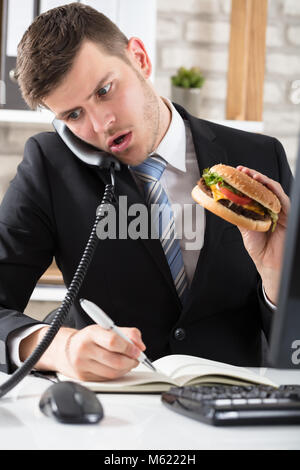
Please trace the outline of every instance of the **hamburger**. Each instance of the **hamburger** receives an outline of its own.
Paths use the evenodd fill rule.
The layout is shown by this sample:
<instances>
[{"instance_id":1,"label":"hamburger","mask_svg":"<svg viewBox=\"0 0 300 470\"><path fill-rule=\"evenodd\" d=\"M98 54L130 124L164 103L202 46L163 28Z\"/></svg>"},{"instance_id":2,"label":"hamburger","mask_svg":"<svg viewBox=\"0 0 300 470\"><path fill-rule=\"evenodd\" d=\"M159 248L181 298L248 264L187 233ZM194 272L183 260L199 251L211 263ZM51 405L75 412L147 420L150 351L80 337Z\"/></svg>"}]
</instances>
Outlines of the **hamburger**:
<instances>
[{"instance_id":1,"label":"hamburger","mask_svg":"<svg viewBox=\"0 0 300 470\"><path fill-rule=\"evenodd\" d=\"M233 167L222 164L217 164L210 168L204 170L201 178L192 191L192 196L195 201L216 215L235 225L243 227L250 230L265 232L272 226L272 231L276 230L275 229L281 207L280 201L274 193L261 183Z\"/></svg>"}]
</instances>

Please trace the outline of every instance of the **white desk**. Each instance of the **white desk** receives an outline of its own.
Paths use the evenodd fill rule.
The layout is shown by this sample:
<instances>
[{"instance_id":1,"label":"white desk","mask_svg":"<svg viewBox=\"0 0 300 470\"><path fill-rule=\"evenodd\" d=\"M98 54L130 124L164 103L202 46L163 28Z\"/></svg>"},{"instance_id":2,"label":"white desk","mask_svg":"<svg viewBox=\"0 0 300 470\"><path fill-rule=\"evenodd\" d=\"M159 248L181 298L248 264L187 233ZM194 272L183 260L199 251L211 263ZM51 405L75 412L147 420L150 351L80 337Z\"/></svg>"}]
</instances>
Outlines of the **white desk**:
<instances>
[{"instance_id":1,"label":"white desk","mask_svg":"<svg viewBox=\"0 0 300 470\"><path fill-rule=\"evenodd\" d=\"M159 395L98 394L103 406L105 415L102 421L94 425L71 425L61 424L43 415L38 406L40 395L52 382L28 376L14 389L0 400L0 449L40 449L121 450L172 450L231 449L300 449L300 426L262 426L226 428L218 428L204 424L172 412L161 403ZM278 383L300 383L300 371L283 371L268 369L265 374L272 380ZM4 374L0 374L1 383L8 377Z\"/></svg>"}]
</instances>

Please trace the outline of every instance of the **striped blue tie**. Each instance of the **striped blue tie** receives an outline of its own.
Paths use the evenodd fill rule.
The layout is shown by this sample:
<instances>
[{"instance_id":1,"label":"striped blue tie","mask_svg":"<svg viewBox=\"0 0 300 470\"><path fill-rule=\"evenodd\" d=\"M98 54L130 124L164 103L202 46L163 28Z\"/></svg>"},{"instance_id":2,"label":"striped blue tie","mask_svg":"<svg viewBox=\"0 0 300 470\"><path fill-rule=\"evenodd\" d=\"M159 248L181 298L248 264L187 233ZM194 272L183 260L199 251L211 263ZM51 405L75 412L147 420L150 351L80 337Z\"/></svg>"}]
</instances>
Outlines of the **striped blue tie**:
<instances>
[{"instance_id":1,"label":"striped blue tie","mask_svg":"<svg viewBox=\"0 0 300 470\"><path fill-rule=\"evenodd\" d=\"M147 158L143 163L131 168L144 184L144 190L148 207L151 208L152 214L151 221L155 223L157 228L158 236L160 240L169 265L177 292L182 304L185 302L188 290L188 284L183 262L181 250L179 241L176 237L174 215L166 194L159 180L166 166L166 162L156 154ZM156 215L156 220L153 216L154 212Z\"/></svg>"}]
</instances>

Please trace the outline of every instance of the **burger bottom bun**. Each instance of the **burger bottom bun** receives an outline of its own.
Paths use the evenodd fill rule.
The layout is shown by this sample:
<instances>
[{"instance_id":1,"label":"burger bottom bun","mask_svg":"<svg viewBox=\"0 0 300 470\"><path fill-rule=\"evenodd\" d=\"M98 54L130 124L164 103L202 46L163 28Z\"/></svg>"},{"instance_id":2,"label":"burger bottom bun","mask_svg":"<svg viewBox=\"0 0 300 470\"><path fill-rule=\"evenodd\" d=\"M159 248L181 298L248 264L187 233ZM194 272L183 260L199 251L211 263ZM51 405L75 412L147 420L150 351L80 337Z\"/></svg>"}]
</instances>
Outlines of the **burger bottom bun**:
<instances>
[{"instance_id":1,"label":"burger bottom bun","mask_svg":"<svg viewBox=\"0 0 300 470\"><path fill-rule=\"evenodd\" d=\"M208 210L222 218L227 221L235 225L251 230L255 231L264 232L268 231L272 223L271 218L267 220L254 220L238 214L219 203L202 191L197 184L193 189L191 194L194 200Z\"/></svg>"}]
</instances>

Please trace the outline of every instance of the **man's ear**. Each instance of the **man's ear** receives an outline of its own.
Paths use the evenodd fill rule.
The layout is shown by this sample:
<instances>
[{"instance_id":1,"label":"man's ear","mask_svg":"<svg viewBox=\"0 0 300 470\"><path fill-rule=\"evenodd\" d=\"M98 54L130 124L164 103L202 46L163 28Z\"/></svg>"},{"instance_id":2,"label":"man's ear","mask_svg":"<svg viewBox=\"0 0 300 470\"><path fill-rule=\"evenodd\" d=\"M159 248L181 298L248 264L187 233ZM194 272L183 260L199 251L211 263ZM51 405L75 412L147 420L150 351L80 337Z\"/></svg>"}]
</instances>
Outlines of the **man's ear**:
<instances>
[{"instance_id":1,"label":"man's ear","mask_svg":"<svg viewBox=\"0 0 300 470\"><path fill-rule=\"evenodd\" d=\"M134 67L143 75L146 80L150 77L152 70L152 65L149 57L145 47L142 41L139 38L133 37L129 39L126 51L129 58Z\"/></svg>"}]
</instances>

